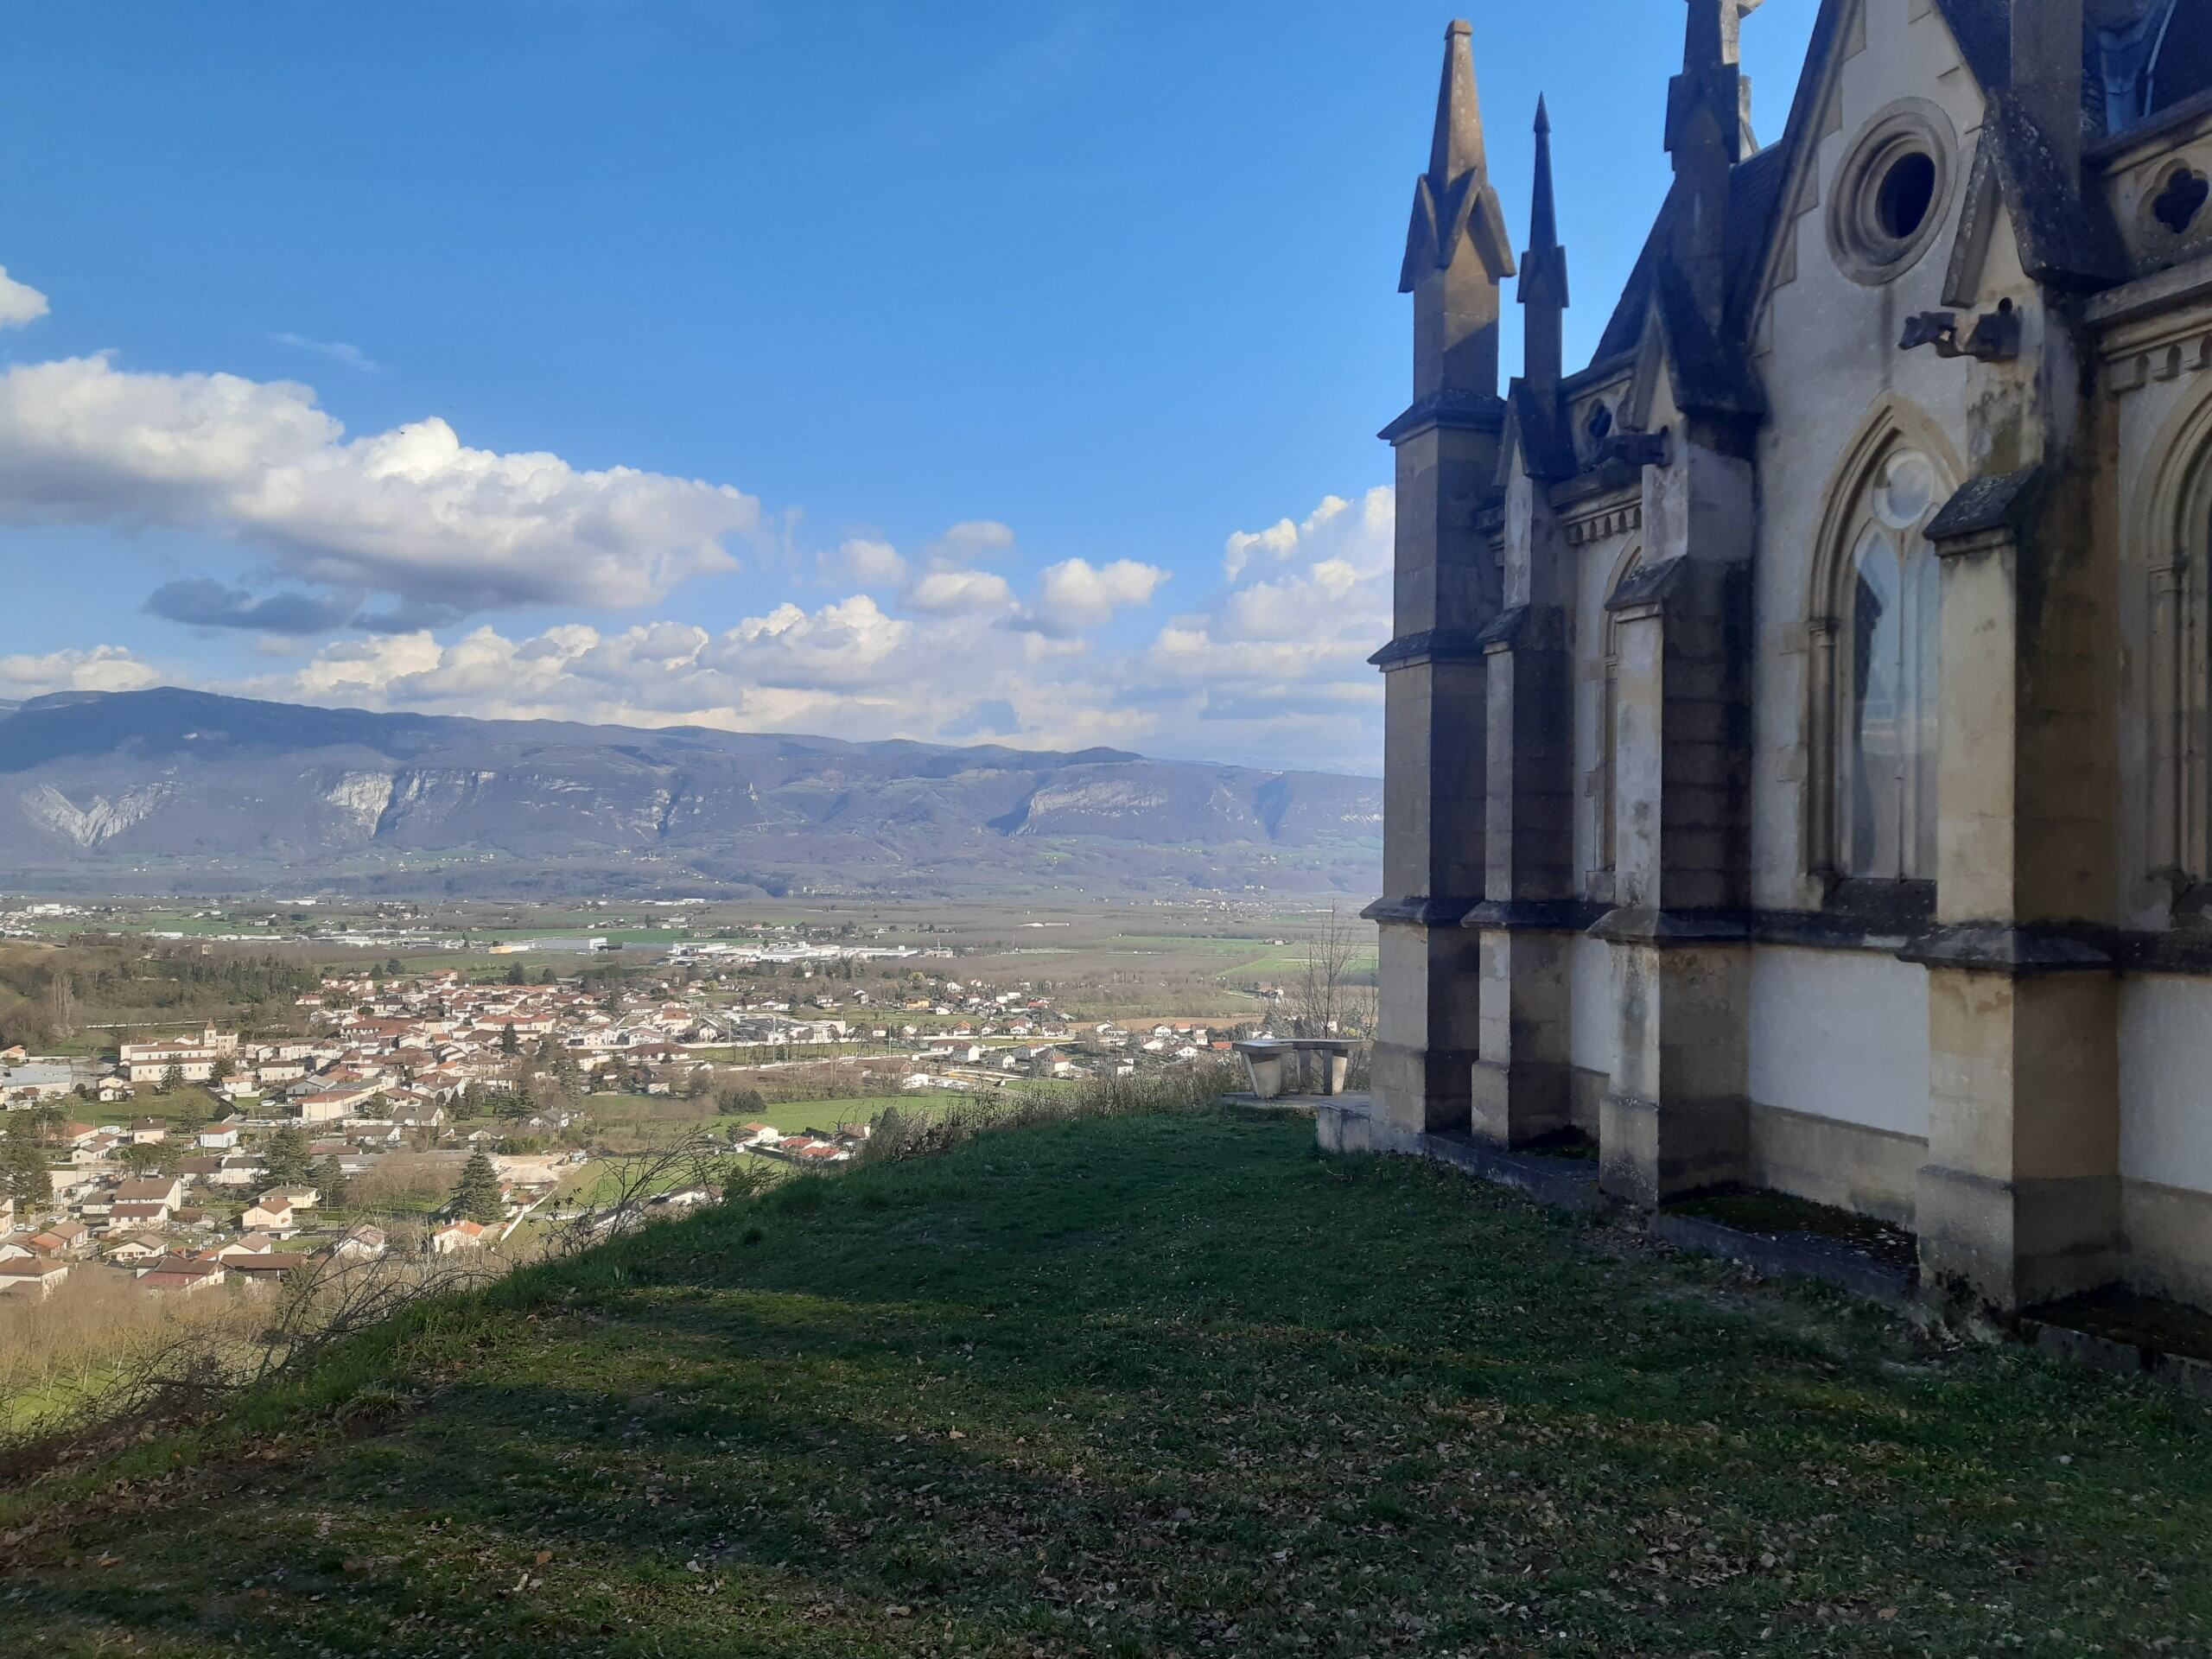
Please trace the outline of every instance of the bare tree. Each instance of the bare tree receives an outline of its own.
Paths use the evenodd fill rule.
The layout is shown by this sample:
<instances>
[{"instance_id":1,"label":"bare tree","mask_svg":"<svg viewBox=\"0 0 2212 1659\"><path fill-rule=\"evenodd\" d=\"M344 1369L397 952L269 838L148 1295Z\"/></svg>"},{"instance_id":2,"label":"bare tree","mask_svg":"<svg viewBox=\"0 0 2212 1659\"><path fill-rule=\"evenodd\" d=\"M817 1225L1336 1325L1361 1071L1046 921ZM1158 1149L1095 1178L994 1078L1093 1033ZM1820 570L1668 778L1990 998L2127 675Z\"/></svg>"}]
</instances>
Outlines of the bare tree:
<instances>
[{"instance_id":1,"label":"bare tree","mask_svg":"<svg viewBox=\"0 0 2212 1659\"><path fill-rule=\"evenodd\" d=\"M1356 984L1354 969L1364 949L1363 931L1344 918L1333 906L1320 932L1308 942L1303 969L1288 1000L1294 1036L1316 1038L1370 1034L1372 1029L1374 988Z\"/></svg>"},{"instance_id":2,"label":"bare tree","mask_svg":"<svg viewBox=\"0 0 2212 1659\"><path fill-rule=\"evenodd\" d=\"M756 1196L768 1185L768 1175L712 1135L701 1132L677 1142L601 1158L597 1161L601 1173L600 1202L557 1221L546 1236L541 1249L548 1257L573 1255L613 1236L632 1230L652 1217L655 1199L683 1191L704 1191L716 1202Z\"/></svg>"},{"instance_id":3,"label":"bare tree","mask_svg":"<svg viewBox=\"0 0 2212 1659\"><path fill-rule=\"evenodd\" d=\"M266 1382L327 1351L334 1345L424 1301L481 1287L503 1275L510 1264L496 1260L424 1259L390 1254L376 1259L315 1258L288 1274L263 1319L226 1318L193 1321L131 1359L81 1402L83 1421L162 1420L206 1409L228 1395Z\"/></svg>"}]
</instances>

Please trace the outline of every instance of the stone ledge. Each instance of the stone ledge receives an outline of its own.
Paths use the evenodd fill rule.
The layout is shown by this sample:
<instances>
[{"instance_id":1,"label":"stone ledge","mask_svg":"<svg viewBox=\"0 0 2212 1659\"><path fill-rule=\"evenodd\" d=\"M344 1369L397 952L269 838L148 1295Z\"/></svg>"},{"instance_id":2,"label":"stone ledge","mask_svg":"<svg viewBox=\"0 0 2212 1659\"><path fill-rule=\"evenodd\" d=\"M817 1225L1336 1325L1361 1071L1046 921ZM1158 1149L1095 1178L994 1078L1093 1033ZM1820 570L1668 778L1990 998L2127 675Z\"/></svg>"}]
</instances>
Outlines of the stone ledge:
<instances>
[{"instance_id":1,"label":"stone ledge","mask_svg":"<svg viewBox=\"0 0 2212 1659\"><path fill-rule=\"evenodd\" d=\"M1352 1096L1283 1096L1269 1099L1249 1093L1236 1093L1223 1097L1223 1104L1231 1116L1249 1120L1270 1120L1286 1117L1313 1120L1319 1108L1325 1104L1340 1104Z\"/></svg>"},{"instance_id":2,"label":"stone ledge","mask_svg":"<svg viewBox=\"0 0 2212 1659\"><path fill-rule=\"evenodd\" d=\"M1497 1151L1463 1135L1406 1131L1382 1122L1369 1096L1350 1096L1274 1103L1251 1116L1313 1116L1322 1153L1410 1156L1441 1163L1573 1213L1618 1217L1635 1226L1637 1222L1599 1186L1595 1169L1581 1161ZM1640 1230L1669 1247L1733 1261L1765 1276L1809 1279L1893 1308L1909 1308L1919 1299L1918 1273L1884 1262L1847 1243L1815 1234L1757 1234L1700 1217L1661 1213L1643 1219ZM1979 1326L1985 1338L2008 1332L2049 1357L2123 1377L2142 1377L2212 1404L2212 1360L2099 1334L2043 1318L2022 1315L1998 1327Z\"/></svg>"},{"instance_id":3,"label":"stone ledge","mask_svg":"<svg viewBox=\"0 0 2212 1659\"><path fill-rule=\"evenodd\" d=\"M1411 1156L1444 1164L1491 1182L1516 1190L1554 1207L1584 1215L1627 1214L1600 1186L1598 1166L1591 1161L1500 1151L1464 1135L1407 1131L1381 1122L1369 1096L1313 1101L1318 1143L1324 1153ZM1641 1225L1652 1238L1675 1248L1732 1260L1767 1275L1808 1278L1890 1306L1901 1306L1912 1300L1918 1276L1907 1268L1889 1266L1847 1243L1809 1234L1760 1235L1696 1217L1659 1214Z\"/></svg>"},{"instance_id":4,"label":"stone ledge","mask_svg":"<svg viewBox=\"0 0 2212 1659\"><path fill-rule=\"evenodd\" d=\"M1646 1229L1653 1238L1676 1248L1732 1261L1765 1276L1810 1279L1895 1307L1911 1300L1917 1286L1917 1274L1907 1268L1891 1266L1843 1242L1809 1233L1760 1234L1699 1217L1661 1213L1651 1217Z\"/></svg>"},{"instance_id":5,"label":"stone ledge","mask_svg":"<svg viewBox=\"0 0 2212 1659\"><path fill-rule=\"evenodd\" d=\"M1363 1096L1313 1101L1318 1143L1324 1153L1366 1154L1415 1157L1446 1165L1498 1185L1512 1187L1554 1206L1581 1213L1599 1213L1611 1204L1599 1189L1596 1165L1584 1161L1503 1152L1478 1144L1470 1136L1410 1131L1387 1125L1375 1115L1371 1100Z\"/></svg>"},{"instance_id":6,"label":"stone ledge","mask_svg":"<svg viewBox=\"0 0 2212 1659\"><path fill-rule=\"evenodd\" d=\"M2033 1310L2012 1322L2014 1333L2045 1354L2115 1376L2142 1378L2212 1402L2212 1315L2114 1287Z\"/></svg>"},{"instance_id":7,"label":"stone ledge","mask_svg":"<svg viewBox=\"0 0 2212 1659\"><path fill-rule=\"evenodd\" d=\"M2018 1320L2020 1335L2044 1355L2120 1377L2141 1377L2212 1404L2212 1363L2033 1319Z\"/></svg>"}]
</instances>

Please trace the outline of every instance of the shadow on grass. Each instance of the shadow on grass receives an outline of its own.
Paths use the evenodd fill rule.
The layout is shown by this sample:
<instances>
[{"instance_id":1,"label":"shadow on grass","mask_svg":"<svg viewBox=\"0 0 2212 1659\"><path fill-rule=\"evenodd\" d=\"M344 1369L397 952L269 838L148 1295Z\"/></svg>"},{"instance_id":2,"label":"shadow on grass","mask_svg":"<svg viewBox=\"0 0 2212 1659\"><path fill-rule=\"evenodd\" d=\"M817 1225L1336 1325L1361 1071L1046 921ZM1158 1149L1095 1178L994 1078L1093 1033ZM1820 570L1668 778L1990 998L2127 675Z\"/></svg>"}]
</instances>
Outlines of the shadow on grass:
<instances>
[{"instance_id":1,"label":"shadow on grass","mask_svg":"<svg viewBox=\"0 0 2212 1659\"><path fill-rule=\"evenodd\" d=\"M1834 1298L1745 1294L1723 1268L1655 1256L1432 1168L1315 1160L1294 1127L1138 1118L987 1137L946 1159L797 1184L751 1210L674 1224L515 1281L346 1376L404 1394L404 1408L347 1430L345 1387L297 1389L289 1433L279 1402L259 1402L233 1425L7 1503L0 1627L35 1637L39 1652L225 1653L819 1655L1457 1651L1861 1653L2133 1650L2161 1637L2201 1647L2212 1607L2200 1542L2212 1511L2205 1413L2005 1355L1943 1353Z\"/></svg>"}]
</instances>

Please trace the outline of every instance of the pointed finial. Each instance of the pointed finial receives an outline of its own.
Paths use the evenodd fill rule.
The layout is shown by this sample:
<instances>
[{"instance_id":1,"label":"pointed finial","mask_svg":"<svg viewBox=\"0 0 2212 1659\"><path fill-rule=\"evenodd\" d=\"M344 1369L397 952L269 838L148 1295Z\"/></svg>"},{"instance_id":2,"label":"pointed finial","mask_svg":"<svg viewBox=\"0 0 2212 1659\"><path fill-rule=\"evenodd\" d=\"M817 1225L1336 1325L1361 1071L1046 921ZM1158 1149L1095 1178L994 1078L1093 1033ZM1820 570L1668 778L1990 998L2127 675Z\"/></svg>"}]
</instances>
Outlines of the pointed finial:
<instances>
[{"instance_id":1,"label":"pointed finial","mask_svg":"<svg viewBox=\"0 0 2212 1659\"><path fill-rule=\"evenodd\" d=\"M1485 171L1486 160L1483 126L1472 57L1471 23L1454 19L1446 32L1446 41L1428 175L1440 189L1468 171Z\"/></svg>"},{"instance_id":2,"label":"pointed finial","mask_svg":"<svg viewBox=\"0 0 2212 1659\"><path fill-rule=\"evenodd\" d=\"M1535 127L1535 161L1532 199L1530 249L1539 252L1553 248L1558 242L1550 138L1551 127L1544 99L1540 95Z\"/></svg>"},{"instance_id":3,"label":"pointed finial","mask_svg":"<svg viewBox=\"0 0 2212 1659\"><path fill-rule=\"evenodd\" d=\"M1762 0L1688 0L1688 15L1684 59L1684 68L1691 70L1738 64L1740 60L1740 27L1742 18L1756 9Z\"/></svg>"},{"instance_id":4,"label":"pointed finial","mask_svg":"<svg viewBox=\"0 0 2212 1659\"><path fill-rule=\"evenodd\" d=\"M1562 315L1568 303L1567 255L1558 236L1551 148L1551 127L1546 101L1540 96L1535 126L1535 145L1529 247L1521 264L1519 301L1527 310L1524 378L1534 387L1556 388L1563 370Z\"/></svg>"}]
</instances>

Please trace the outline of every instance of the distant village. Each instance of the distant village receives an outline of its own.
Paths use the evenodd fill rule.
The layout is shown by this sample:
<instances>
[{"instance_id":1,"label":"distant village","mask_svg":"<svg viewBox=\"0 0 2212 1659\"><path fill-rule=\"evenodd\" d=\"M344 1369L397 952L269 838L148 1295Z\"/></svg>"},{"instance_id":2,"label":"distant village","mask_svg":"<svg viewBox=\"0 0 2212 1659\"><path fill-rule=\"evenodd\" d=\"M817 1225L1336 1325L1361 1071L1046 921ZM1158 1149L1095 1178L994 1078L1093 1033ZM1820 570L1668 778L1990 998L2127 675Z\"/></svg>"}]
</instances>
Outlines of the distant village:
<instances>
[{"instance_id":1,"label":"distant village","mask_svg":"<svg viewBox=\"0 0 2212 1659\"><path fill-rule=\"evenodd\" d=\"M49 1297L79 1269L125 1274L147 1294L192 1297L229 1285L276 1284L309 1264L374 1260L397 1248L431 1257L497 1247L530 1221L563 1218L594 1160L588 1100L607 1096L706 1097L728 1079L848 1061L866 1064L884 1096L989 1093L1024 1084L1062 1084L1199 1061L1230 1046L1205 1026L1072 1024L1046 996L920 972L868 985L830 978L839 964L887 953L804 945L781 947L772 965L798 982L747 977L764 964L760 949L704 944L671 952L665 976L529 982L519 964L503 978L472 980L457 969L414 974L334 973L297 1001L290 1033L252 1038L213 1027L119 1043L111 1058L0 1051L0 1296ZM715 1129L728 1150L803 1168L844 1164L865 1150L871 1126L852 1122L791 1134L758 1120ZM401 1220L342 1198L391 1158L442 1156L456 1186L451 1202ZM683 1190L655 1195L678 1208L707 1195Z\"/></svg>"}]
</instances>

